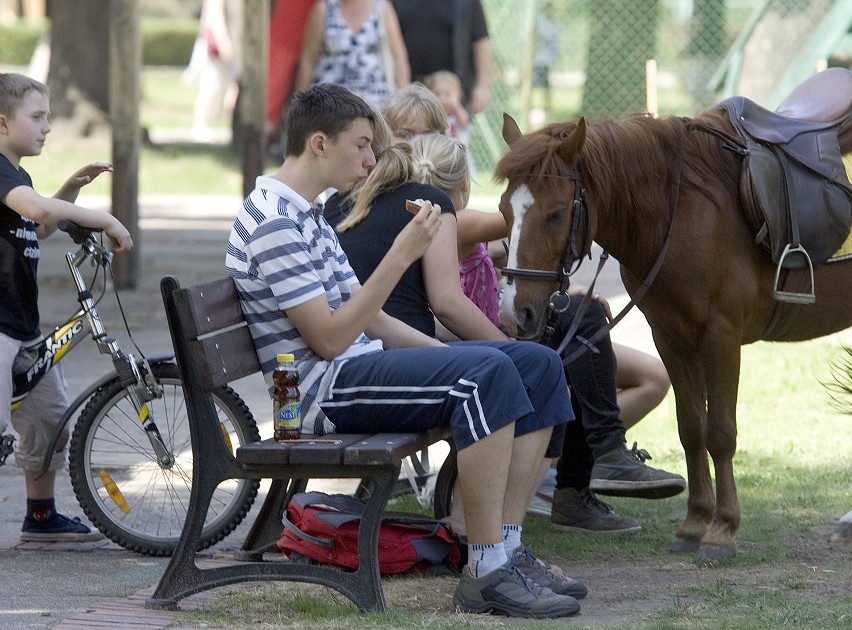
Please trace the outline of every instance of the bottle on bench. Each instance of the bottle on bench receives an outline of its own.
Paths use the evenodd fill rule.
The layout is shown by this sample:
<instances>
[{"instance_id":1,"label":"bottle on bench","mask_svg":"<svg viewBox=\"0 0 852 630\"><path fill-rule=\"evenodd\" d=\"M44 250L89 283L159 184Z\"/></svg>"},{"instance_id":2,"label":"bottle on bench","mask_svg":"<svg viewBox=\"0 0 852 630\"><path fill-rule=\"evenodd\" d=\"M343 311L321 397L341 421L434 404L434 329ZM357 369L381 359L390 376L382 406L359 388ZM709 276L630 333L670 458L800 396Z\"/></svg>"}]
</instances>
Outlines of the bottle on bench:
<instances>
[{"instance_id":1,"label":"bottle on bench","mask_svg":"<svg viewBox=\"0 0 852 630\"><path fill-rule=\"evenodd\" d=\"M273 408L274 437L278 442L301 439L301 412L300 393L298 387L300 376L295 363L294 354L277 354L277 365L273 372L273 386L272 390Z\"/></svg>"}]
</instances>

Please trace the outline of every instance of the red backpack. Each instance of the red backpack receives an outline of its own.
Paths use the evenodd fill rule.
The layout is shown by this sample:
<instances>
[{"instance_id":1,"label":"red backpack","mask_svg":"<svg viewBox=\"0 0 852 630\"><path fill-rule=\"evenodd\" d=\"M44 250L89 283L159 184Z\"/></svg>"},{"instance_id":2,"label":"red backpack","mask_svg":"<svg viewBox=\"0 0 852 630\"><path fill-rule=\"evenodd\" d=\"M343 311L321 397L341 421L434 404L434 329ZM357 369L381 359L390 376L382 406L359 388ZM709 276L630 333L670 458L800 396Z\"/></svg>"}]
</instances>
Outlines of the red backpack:
<instances>
[{"instance_id":1,"label":"red backpack","mask_svg":"<svg viewBox=\"0 0 852 630\"><path fill-rule=\"evenodd\" d=\"M312 561L354 569L358 569L358 530L365 505L363 501L347 495L330 495L320 492L308 492L295 494L283 517L284 530L276 546L293 561ZM461 567L461 551L458 539L444 523L435 519L411 514L387 512L381 523L378 546L380 573L400 573L418 569L440 574Z\"/></svg>"}]
</instances>

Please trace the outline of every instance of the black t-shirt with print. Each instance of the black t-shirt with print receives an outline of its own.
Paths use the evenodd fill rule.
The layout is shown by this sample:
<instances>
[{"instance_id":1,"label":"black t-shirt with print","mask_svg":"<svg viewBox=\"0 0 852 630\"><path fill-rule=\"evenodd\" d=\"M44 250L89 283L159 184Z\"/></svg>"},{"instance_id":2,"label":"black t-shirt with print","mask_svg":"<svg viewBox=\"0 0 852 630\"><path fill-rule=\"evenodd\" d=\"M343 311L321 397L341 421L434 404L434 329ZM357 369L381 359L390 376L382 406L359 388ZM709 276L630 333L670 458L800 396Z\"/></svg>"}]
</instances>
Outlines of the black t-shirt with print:
<instances>
[{"instance_id":1,"label":"black t-shirt with print","mask_svg":"<svg viewBox=\"0 0 852 630\"><path fill-rule=\"evenodd\" d=\"M0 332L13 338L26 341L36 338L39 334L37 269L40 251L36 231L37 224L14 211L5 204L7 194L16 187L24 185L32 188L32 181L28 173L22 168L15 168L5 156L0 155Z\"/></svg>"}]
</instances>

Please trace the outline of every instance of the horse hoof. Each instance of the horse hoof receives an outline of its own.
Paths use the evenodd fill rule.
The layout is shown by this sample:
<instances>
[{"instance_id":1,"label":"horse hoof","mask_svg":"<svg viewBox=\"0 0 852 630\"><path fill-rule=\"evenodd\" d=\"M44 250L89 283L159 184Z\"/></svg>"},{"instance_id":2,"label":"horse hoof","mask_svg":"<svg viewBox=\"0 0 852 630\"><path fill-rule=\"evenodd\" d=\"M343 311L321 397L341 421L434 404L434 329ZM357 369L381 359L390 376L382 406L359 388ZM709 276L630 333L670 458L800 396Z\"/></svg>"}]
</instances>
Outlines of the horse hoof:
<instances>
[{"instance_id":1,"label":"horse hoof","mask_svg":"<svg viewBox=\"0 0 852 630\"><path fill-rule=\"evenodd\" d=\"M700 542L696 540L680 538L676 538L670 548L670 553L697 553L700 547Z\"/></svg>"},{"instance_id":2,"label":"horse hoof","mask_svg":"<svg viewBox=\"0 0 852 630\"><path fill-rule=\"evenodd\" d=\"M830 538L830 542L847 542L852 543L852 522L841 522L836 525L836 528Z\"/></svg>"},{"instance_id":3,"label":"horse hoof","mask_svg":"<svg viewBox=\"0 0 852 630\"><path fill-rule=\"evenodd\" d=\"M736 554L735 550L725 547L717 545L701 545L698 549L697 554L699 559L707 563L715 564L724 561L733 559Z\"/></svg>"}]
</instances>

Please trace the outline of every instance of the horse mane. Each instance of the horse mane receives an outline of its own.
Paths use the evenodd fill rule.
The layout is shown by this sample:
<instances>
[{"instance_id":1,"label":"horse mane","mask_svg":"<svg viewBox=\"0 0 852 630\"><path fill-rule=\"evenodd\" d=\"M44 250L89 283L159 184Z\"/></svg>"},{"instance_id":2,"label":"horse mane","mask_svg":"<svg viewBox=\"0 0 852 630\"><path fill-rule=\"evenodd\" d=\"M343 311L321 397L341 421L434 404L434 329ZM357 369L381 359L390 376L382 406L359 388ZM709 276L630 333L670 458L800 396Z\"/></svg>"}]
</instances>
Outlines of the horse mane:
<instances>
[{"instance_id":1,"label":"horse mane","mask_svg":"<svg viewBox=\"0 0 852 630\"><path fill-rule=\"evenodd\" d=\"M546 185L548 180L565 178L566 172L578 166L583 176L583 182L593 202L609 208L634 208L647 213L667 211L671 207L672 188L675 184L697 190L717 205L730 201L720 198L736 189L738 165L733 155L722 150L716 137L690 129L691 119L678 117L654 118L645 113L620 119L603 120L587 126L586 139L578 164L567 164L556 150L577 126L574 122L553 123L517 139L495 167L494 176L497 181L513 180L530 181ZM724 128L726 120L712 110L702 115L701 121L710 126ZM708 180L722 178L724 186L710 186ZM707 178L707 173L713 173L715 178ZM655 185L647 186L649 179Z\"/></svg>"}]
</instances>

